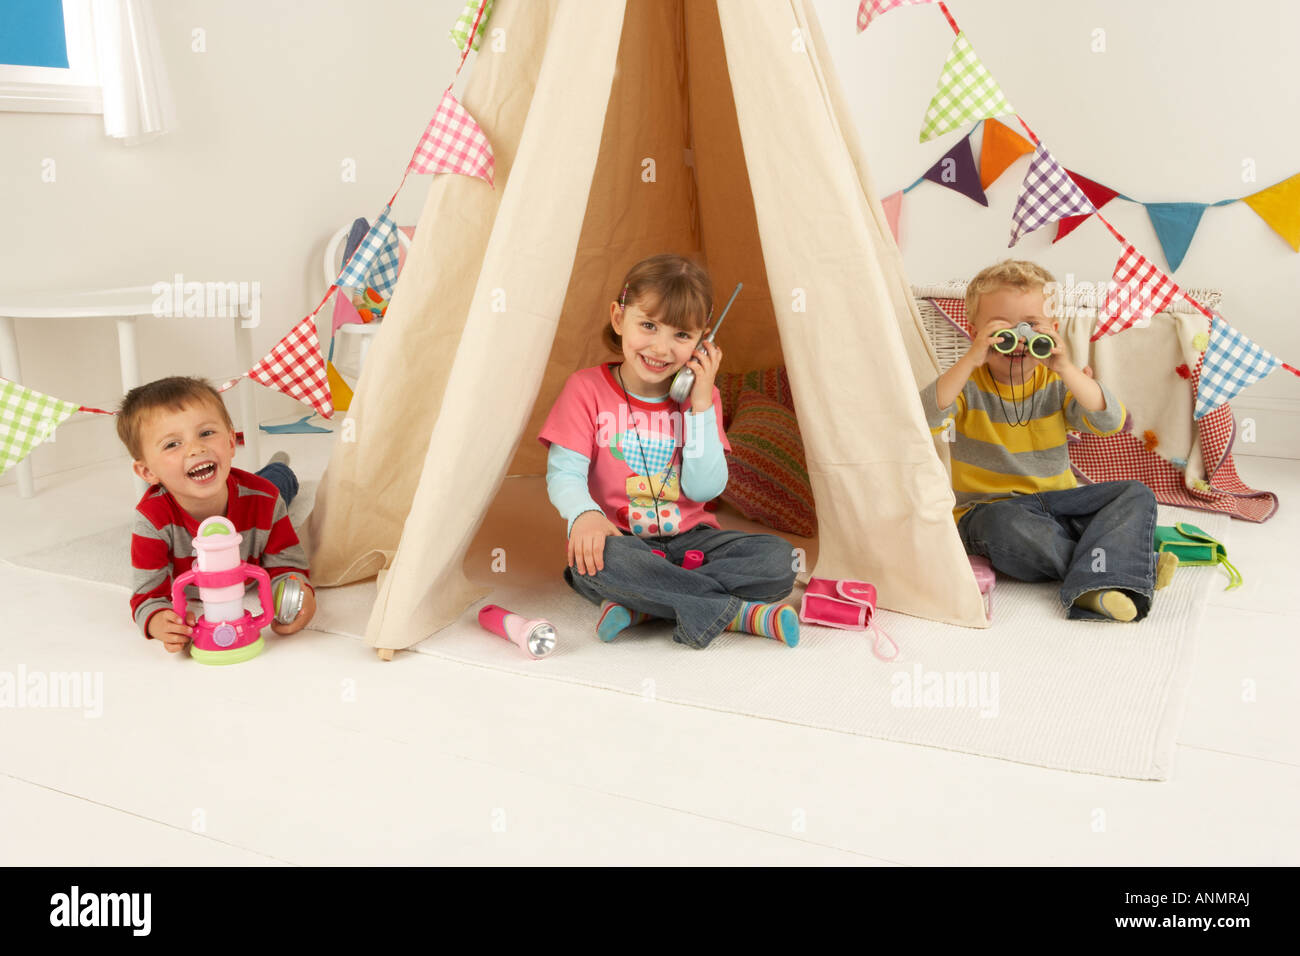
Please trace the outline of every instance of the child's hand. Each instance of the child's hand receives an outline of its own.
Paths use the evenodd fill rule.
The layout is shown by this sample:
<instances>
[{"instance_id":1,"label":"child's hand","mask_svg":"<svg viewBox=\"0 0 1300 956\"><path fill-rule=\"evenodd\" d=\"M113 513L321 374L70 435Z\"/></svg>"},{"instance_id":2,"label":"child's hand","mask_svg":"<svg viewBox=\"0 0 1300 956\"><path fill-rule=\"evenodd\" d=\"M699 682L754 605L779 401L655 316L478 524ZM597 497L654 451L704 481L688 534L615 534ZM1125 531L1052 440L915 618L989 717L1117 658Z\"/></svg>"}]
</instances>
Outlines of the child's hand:
<instances>
[{"instance_id":1,"label":"child's hand","mask_svg":"<svg viewBox=\"0 0 1300 956\"><path fill-rule=\"evenodd\" d=\"M149 636L161 642L169 653L176 653L182 651L188 643L196 617L192 611L187 612L184 622L172 609L165 609L153 615L149 622L147 632Z\"/></svg>"},{"instance_id":2,"label":"child's hand","mask_svg":"<svg viewBox=\"0 0 1300 956\"><path fill-rule=\"evenodd\" d=\"M964 357L971 367L976 367L986 364L988 353L998 333L1003 330L1013 328L1010 322L1000 319L992 319L975 332L968 350Z\"/></svg>"},{"instance_id":3,"label":"child's hand","mask_svg":"<svg viewBox=\"0 0 1300 956\"><path fill-rule=\"evenodd\" d=\"M1051 353L1043 362L1048 369L1060 375L1065 371L1074 367L1070 357L1068 348L1060 337L1054 330L1047 328L1036 328L1035 331L1048 336L1053 340L1054 346Z\"/></svg>"},{"instance_id":4,"label":"child's hand","mask_svg":"<svg viewBox=\"0 0 1300 956\"><path fill-rule=\"evenodd\" d=\"M713 403L712 397L715 379L722 357L721 349L713 342L703 341L686 364L694 373L695 378L690 397L693 412L698 413L706 411Z\"/></svg>"},{"instance_id":5,"label":"child's hand","mask_svg":"<svg viewBox=\"0 0 1300 956\"><path fill-rule=\"evenodd\" d=\"M570 533L567 551L567 562L569 566L575 568L579 574L592 574L603 569L603 554L605 538L611 535L621 535L620 530L601 512L592 510L583 513L575 520Z\"/></svg>"},{"instance_id":6,"label":"child's hand","mask_svg":"<svg viewBox=\"0 0 1300 956\"><path fill-rule=\"evenodd\" d=\"M283 624L273 620L271 627L272 631L278 635L285 636L298 632L308 624L314 615L316 604L313 589L303 584L302 589L303 598L301 608L293 621L287 624Z\"/></svg>"}]
</instances>

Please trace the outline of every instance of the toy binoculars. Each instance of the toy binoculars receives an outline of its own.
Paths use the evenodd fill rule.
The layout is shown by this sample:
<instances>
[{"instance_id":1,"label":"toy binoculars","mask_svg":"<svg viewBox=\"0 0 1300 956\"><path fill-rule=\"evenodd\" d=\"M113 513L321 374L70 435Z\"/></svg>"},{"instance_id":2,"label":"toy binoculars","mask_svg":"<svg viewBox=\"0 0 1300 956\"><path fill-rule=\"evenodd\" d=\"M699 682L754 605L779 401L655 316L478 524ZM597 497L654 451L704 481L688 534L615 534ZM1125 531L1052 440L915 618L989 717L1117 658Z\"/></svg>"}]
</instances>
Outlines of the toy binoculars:
<instances>
[{"instance_id":1,"label":"toy binoculars","mask_svg":"<svg viewBox=\"0 0 1300 956\"><path fill-rule=\"evenodd\" d=\"M1001 330L993 337L992 348L1002 354L1009 354L1015 351L1022 339L1026 341L1028 353L1039 360L1048 358L1056 344L1051 336L1036 331L1027 322L1021 322L1013 328Z\"/></svg>"}]
</instances>

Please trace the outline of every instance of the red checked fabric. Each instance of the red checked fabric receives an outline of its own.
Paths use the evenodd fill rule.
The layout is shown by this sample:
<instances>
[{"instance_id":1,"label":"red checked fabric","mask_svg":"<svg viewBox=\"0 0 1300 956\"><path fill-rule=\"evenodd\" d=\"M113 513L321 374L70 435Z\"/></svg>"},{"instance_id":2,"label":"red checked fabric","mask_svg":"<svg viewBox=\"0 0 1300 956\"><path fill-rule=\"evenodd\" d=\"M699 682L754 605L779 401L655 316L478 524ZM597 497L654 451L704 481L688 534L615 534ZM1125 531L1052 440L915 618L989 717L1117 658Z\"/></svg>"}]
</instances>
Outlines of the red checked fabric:
<instances>
[{"instance_id":1,"label":"red checked fabric","mask_svg":"<svg viewBox=\"0 0 1300 956\"><path fill-rule=\"evenodd\" d=\"M1235 436L1235 422L1229 405L1225 404L1208 413L1196 422L1207 479L1207 488L1188 487L1186 473L1143 445L1142 437L1128 432L1105 437L1072 433L1069 450L1072 467L1082 480L1092 483L1120 480L1137 480L1151 488L1159 503L1226 514L1232 517L1258 523L1269 519L1277 511L1278 501L1275 494L1254 489L1244 483L1237 473L1231 452ZM970 337L973 331L967 318L964 299L930 299L954 326ZM1195 396L1201 371L1199 362L1188 384Z\"/></svg>"},{"instance_id":2,"label":"red checked fabric","mask_svg":"<svg viewBox=\"0 0 1300 956\"><path fill-rule=\"evenodd\" d=\"M262 359L246 373L249 378L313 407L325 418L332 418L333 410L324 359L320 351L314 313L302 320Z\"/></svg>"},{"instance_id":3,"label":"red checked fabric","mask_svg":"<svg viewBox=\"0 0 1300 956\"><path fill-rule=\"evenodd\" d=\"M492 185L494 181L494 155L486 136L476 122L448 89L416 148L408 166L408 171L418 173L454 173L477 177Z\"/></svg>"},{"instance_id":4,"label":"red checked fabric","mask_svg":"<svg viewBox=\"0 0 1300 956\"><path fill-rule=\"evenodd\" d=\"M1112 278L1117 288L1107 294L1091 339L1095 341L1106 335L1115 334L1139 323L1146 322L1163 309L1182 291L1167 275L1143 256L1131 244L1127 244L1117 263Z\"/></svg>"},{"instance_id":5,"label":"red checked fabric","mask_svg":"<svg viewBox=\"0 0 1300 956\"><path fill-rule=\"evenodd\" d=\"M900 6L922 4L931 2L931 0L861 0L856 16L857 29L859 33L863 32L874 18Z\"/></svg>"},{"instance_id":6,"label":"red checked fabric","mask_svg":"<svg viewBox=\"0 0 1300 956\"><path fill-rule=\"evenodd\" d=\"M1160 503L1226 514L1235 518L1259 523L1271 518L1279 506L1276 494L1250 488L1238 476L1231 454L1236 427L1230 407L1226 403L1201 418L1197 423L1207 481L1202 488L1188 486L1186 473L1155 453L1145 449L1139 436L1126 433L1104 438L1082 434L1081 440L1070 444L1071 465L1082 479L1092 483L1119 480L1138 480L1150 487ZM1194 396L1200 374L1199 362L1190 385Z\"/></svg>"}]
</instances>

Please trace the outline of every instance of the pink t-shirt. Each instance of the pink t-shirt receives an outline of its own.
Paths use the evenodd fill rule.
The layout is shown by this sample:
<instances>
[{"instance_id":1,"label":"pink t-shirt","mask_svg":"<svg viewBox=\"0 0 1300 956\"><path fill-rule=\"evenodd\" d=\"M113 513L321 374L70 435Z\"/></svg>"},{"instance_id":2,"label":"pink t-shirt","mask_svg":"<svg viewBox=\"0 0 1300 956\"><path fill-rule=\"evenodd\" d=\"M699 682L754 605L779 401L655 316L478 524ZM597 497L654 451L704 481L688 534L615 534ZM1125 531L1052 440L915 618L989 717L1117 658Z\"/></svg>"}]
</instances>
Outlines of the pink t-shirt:
<instances>
[{"instance_id":1,"label":"pink t-shirt","mask_svg":"<svg viewBox=\"0 0 1300 956\"><path fill-rule=\"evenodd\" d=\"M593 499L616 526L641 536L671 536L699 525L717 528L717 522L702 506L681 493L680 478L683 461L684 416L690 414L689 402L678 405L669 399L655 404L630 397L631 408L611 370L614 362L577 371L568 378L540 433L539 440L548 447L554 443L588 457L591 463L587 484ZM722 428L720 394L715 386L712 396L719 439L725 451L732 450ZM659 500L656 514L655 493Z\"/></svg>"}]
</instances>

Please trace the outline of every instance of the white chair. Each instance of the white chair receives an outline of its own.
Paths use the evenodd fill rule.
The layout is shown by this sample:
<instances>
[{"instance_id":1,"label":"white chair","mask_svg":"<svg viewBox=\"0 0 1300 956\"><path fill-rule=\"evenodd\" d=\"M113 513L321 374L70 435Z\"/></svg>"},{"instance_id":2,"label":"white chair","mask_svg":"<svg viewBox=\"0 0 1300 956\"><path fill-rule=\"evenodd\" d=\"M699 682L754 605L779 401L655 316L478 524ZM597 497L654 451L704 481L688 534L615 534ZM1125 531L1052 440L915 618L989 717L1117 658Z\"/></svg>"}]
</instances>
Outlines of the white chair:
<instances>
[{"instance_id":1,"label":"white chair","mask_svg":"<svg viewBox=\"0 0 1300 956\"><path fill-rule=\"evenodd\" d=\"M335 281L342 267L342 247L351 229L351 223L337 230L326 244L324 255L323 269L327 286ZM368 323L352 323L340 327L339 332L355 338L359 344L359 351L356 372L359 379L369 349L382 324L381 320ZM403 249L409 253L411 242L410 238L399 228L398 237Z\"/></svg>"}]
</instances>

